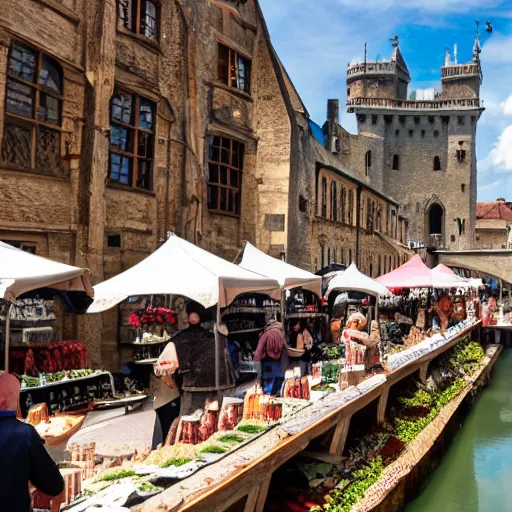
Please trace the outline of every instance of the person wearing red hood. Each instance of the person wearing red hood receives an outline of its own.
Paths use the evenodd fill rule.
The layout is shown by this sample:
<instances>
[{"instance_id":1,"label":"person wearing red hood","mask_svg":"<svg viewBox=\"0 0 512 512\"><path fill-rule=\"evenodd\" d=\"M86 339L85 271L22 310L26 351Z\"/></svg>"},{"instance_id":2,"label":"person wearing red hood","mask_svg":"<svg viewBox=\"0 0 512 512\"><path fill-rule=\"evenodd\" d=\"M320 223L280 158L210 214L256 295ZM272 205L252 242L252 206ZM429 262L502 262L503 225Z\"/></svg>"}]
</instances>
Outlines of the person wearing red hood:
<instances>
[{"instance_id":1,"label":"person wearing red hood","mask_svg":"<svg viewBox=\"0 0 512 512\"><path fill-rule=\"evenodd\" d=\"M29 482L40 491L45 494L54 497L58 496L64 491L64 482L57 466L44 447L44 442L32 425L21 422L16 417L19 400L20 384L17 378L10 374L1 374L0 379L0 455L0 510L8 512L31 512L31 506L29 492Z\"/></svg>"}]
</instances>

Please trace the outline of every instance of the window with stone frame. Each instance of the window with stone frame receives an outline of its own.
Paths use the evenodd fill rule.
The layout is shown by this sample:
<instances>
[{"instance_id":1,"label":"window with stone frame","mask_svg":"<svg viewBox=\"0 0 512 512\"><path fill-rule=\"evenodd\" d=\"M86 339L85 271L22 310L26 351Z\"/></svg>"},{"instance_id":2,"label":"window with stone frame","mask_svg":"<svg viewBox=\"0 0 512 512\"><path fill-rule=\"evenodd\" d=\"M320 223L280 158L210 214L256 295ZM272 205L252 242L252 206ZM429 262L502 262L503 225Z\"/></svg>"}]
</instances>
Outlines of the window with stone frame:
<instances>
[{"instance_id":1,"label":"window with stone frame","mask_svg":"<svg viewBox=\"0 0 512 512\"><path fill-rule=\"evenodd\" d=\"M241 197L242 175L244 160L244 151L245 147L243 143L224 136L217 135L213 135L210 139L208 163L208 209L213 212L221 213L234 216L239 216L241 208Z\"/></svg>"},{"instance_id":2,"label":"window with stone frame","mask_svg":"<svg viewBox=\"0 0 512 512\"><path fill-rule=\"evenodd\" d=\"M250 94L251 68L251 60L239 54L234 50L220 43L218 45L218 80L226 85L243 91Z\"/></svg>"},{"instance_id":3,"label":"window with stone frame","mask_svg":"<svg viewBox=\"0 0 512 512\"><path fill-rule=\"evenodd\" d=\"M336 181L332 181L330 187L330 219L336 221L338 220L338 202L337 183Z\"/></svg>"},{"instance_id":4,"label":"window with stone frame","mask_svg":"<svg viewBox=\"0 0 512 512\"><path fill-rule=\"evenodd\" d=\"M371 150L368 150L365 155L365 175L368 176L370 172L372 164L372 154Z\"/></svg>"},{"instance_id":5,"label":"window with stone frame","mask_svg":"<svg viewBox=\"0 0 512 512\"><path fill-rule=\"evenodd\" d=\"M156 105L148 99L116 87L111 101L110 124L109 181L136 189L153 190L153 171L156 113Z\"/></svg>"},{"instance_id":6,"label":"window with stone frame","mask_svg":"<svg viewBox=\"0 0 512 512\"><path fill-rule=\"evenodd\" d=\"M321 217L326 218L327 218L327 179L324 177L322 177L321 182Z\"/></svg>"},{"instance_id":7,"label":"window with stone frame","mask_svg":"<svg viewBox=\"0 0 512 512\"><path fill-rule=\"evenodd\" d=\"M340 214L339 218L340 222L345 223L346 221L347 199L347 190L345 187L341 186L340 201Z\"/></svg>"},{"instance_id":8,"label":"window with stone frame","mask_svg":"<svg viewBox=\"0 0 512 512\"><path fill-rule=\"evenodd\" d=\"M118 15L126 29L146 37L151 40L158 41L159 35L160 13L160 1L154 0L118 0Z\"/></svg>"},{"instance_id":9,"label":"window with stone frame","mask_svg":"<svg viewBox=\"0 0 512 512\"><path fill-rule=\"evenodd\" d=\"M372 208L372 202L370 198L367 198L366 213L366 228L368 231L372 231L373 229Z\"/></svg>"},{"instance_id":10,"label":"window with stone frame","mask_svg":"<svg viewBox=\"0 0 512 512\"><path fill-rule=\"evenodd\" d=\"M6 83L4 128L1 151L2 162L13 167L61 176L61 137L63 86L63 72L60 65L41 51L14 41L10 48L7 70Z\"/></svg>"},{"instance_id":11,"label":"window with stone frame","mask_svg":"<svg viewBox=\"0 0 512 512\"><path fill-rule=\"evenodd\" d=\"M350 189L348 193L348 207L347 218L347 222L349 225L353 225L353 221L354 201L354 193L352 189Z\"/></svg>"}]
</instances>

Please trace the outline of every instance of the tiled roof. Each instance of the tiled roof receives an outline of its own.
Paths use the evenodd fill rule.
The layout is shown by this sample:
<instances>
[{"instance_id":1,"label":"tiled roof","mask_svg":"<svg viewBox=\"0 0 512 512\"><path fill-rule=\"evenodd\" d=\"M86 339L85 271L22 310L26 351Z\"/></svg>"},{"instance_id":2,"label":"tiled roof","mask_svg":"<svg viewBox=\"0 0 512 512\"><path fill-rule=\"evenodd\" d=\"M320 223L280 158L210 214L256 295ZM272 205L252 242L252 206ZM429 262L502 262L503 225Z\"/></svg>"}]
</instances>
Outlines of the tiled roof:
<instances>
[{"instance_id":1,"label":"tiled roof","mask_svg":"<svg viewBox=\"0 0 512 512\"><path fill-rule=\"evenodd\" d=\"M477 219L487 219L485 220L498 219L504 220L512 222L512 210L507 207L505 203L501 201L495 202L483 202L477 203L476 208L476 215Z\"/></svg>"}]
</instances>

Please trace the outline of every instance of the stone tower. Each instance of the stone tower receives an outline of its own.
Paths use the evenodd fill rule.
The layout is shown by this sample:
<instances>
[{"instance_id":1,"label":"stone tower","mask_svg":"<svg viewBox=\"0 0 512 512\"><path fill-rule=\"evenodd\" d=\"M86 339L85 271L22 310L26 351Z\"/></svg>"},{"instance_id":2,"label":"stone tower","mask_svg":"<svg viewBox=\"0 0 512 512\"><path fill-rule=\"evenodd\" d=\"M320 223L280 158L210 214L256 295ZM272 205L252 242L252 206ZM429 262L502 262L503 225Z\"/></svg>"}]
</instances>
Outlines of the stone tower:
<instances>
[{"instance_id":1,"label":"stone tower","mask_svg":"<svg viewBox=\"0 0 512 512\"><path fill-rule=\"evenodd\" d=\"M472 248L475 235L476 201L477 187L475 143L477 122L483 110L480 105L479 90L482 78L480 62L480 44L478 36L475 42L472 61L466 64L456 64L448 53L441 71L442 92L436 93L432 90L412 91L408 98L409 73L396 36L392 39L394 49L390 61L349 65L347 71L347 110L357 114L358 134L372 139L371 167L367 170L370 184L401 203L401 214L409 223L408 241L424 243L428 247L442 247L454 250ZM359 155L367 160L369 155Z\"/></svg>"}]
</instances>

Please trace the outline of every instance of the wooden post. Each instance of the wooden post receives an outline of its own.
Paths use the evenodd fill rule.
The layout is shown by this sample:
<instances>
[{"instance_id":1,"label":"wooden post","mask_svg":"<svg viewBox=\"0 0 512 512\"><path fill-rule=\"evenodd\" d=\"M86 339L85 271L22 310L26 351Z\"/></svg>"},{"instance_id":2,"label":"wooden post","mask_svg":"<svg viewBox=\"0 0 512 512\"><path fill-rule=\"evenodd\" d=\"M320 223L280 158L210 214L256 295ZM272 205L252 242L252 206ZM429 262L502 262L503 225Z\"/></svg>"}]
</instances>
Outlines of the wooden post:
<instances>
[{"instance_id":1,"label":"wooden post","mask_svg":"<svg viewBox=\"0 0 512 512\"><path fill-rule=\"evenodd\" d=\"M330 447L329 452L332 455L337 455L342 456L344 447L346 440L350 424L351 417L351 416L342 417L336 428Z\"/></svg>"},{"instance_id":2,"label":"wooden post","mask_svg":"<svg viewBox=\"0 0 512 512\"><path fill-rule=\"evenodd\" d=\"M270 472L264 479L259 487L259 491L257 497L256 505L253 512L263 512L265 505L267 497L272 475ZM249 498L246 506L243 512L250 512L252 511L246 507L249 505Z\"/></svg>"},{"instance_id":3,"label":"wooden post","mask_svg":"<svg viewBox=\"0 0 512 512\"><path fill-rule=\"evenodd\" d=\"M377 413L377 423L382 425L383 421L384 423L387 404L389 393L390 386L388 385L383 388L383 391L379 399Z\"/></svg>"},{"instance_id":4,"label":"wooden post","mask_svg":"<svg viewBox=\"0 0 512 512\"><path fill-rule=\"evenodd\" d=\"M426 384L427 378L428 366L429 368L430 361L427 361L421 365L419 372L419 377L422 384Z\"/></svg>"}]
</instances>

